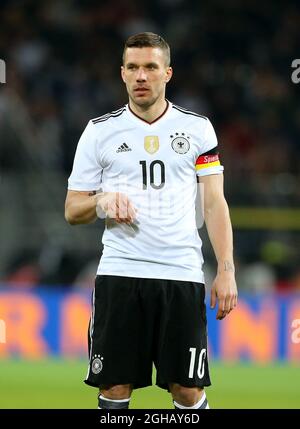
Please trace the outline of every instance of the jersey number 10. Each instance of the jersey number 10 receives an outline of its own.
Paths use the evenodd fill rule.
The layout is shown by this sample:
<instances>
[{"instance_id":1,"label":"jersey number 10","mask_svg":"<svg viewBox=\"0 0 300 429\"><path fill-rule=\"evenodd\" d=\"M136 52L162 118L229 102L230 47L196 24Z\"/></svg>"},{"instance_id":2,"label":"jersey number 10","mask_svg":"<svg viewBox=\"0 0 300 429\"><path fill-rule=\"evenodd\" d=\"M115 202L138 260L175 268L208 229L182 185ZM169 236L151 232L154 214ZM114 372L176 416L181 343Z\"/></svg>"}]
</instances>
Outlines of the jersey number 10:
<instances>
[{"instance_id":1,"label":"jersey number 10","mask_svg":"<svg viewBox=\"0 0 300 429\"><path fill-rule=\"evenodd\" d=\"M140 165L141 163L142 169L143 189L147 189L148 185L148 171L146 170L149 170L150 180L150 186L155 189L162 189L165 184L165 166L163 162L159 160L153 160L150 164L149 168L147 168L147 162L145 161L139 161ZM159 184L155 178L155 174L156 176L160 176L159 180Z\"/></svg>"},{"instance_id":2,"label":"jersey number 10","mask_svg":"<svg viewBox=\"0 0 300 429\"><path fill-rule=\"evenodd\" d=\"M198 363L197 374L200 379L203 378L205 369L205 365L206 349L204 348L200 351ZM191 354L189 370L189 378L193 378L194 376L195 365L196 355L196 348L192 347L189 350Z\"/></svg>"}]
</instances>

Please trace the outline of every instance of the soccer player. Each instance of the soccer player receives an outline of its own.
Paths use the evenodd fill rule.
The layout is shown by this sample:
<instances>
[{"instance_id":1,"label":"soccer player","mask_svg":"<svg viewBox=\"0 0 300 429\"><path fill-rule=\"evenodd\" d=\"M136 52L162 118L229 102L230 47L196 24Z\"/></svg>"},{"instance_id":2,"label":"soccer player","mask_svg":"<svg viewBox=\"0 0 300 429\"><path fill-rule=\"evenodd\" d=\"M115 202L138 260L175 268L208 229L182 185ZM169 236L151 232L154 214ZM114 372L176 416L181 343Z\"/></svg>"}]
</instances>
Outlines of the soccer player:
<instances>
[{"instance_id":1,"label":"soccer player","mask_svg":"<svg viewBox=\"0 0 300 429\"><path fill-rule=\"evenodd\" d=\"M217 274L211 290L211 308L218 304L217 319L222 320L237 304L237 292L234 271L232 233L228 207L223 194L223 168L218 157L217 140L213 127L208 118L173 104L165 98L166 85L172 77L169 46L161 36L151 33L140 33L129 38L125 43L121 73L129 98L128 104L117 110L89 121L79 141L71 174L69 178L65 209L65 217L70 224L86 224L105 216L105 229L102 240L104 246L97 273L93 295L93 306L89 329L89 367L85 382L89 385L99 388L98 407L108 409L128 408L132 390L152 384L152 367L154 362L157 372L156 385L171 392L175 408L190 409L209 408L203 387L211 385L208 364L204 275L202 269L203 260L195 213L197 190L200 186L205 222L218 264Z\"/></svg>"}]
</instances>

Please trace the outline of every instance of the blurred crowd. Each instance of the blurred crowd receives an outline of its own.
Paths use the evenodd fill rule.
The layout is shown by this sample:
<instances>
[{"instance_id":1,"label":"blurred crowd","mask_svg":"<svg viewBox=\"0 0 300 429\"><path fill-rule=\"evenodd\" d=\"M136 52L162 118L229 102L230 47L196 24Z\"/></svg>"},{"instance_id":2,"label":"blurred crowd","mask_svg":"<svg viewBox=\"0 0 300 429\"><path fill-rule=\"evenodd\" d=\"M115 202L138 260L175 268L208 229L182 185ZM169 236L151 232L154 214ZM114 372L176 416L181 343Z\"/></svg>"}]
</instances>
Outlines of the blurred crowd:
<instances>
[{"instance_id":1,"label":"blurred crowd","mask_svg":"<svg viewBox=\"0 0 300 429\"><path fill-rule=\"evenodd\" d=\"M0 131L2 135L0 149L0 167L3 175L17 171L29 172L23 155L17 153L9 133L5 134L5 119L11 101L25 109L40 144L33 143L29 150L37 157L41 169L67 178L70 173L77 142L88 120L120 107L128 100L119 75L124 42L129 35L144 31L152 31L161 34L170 44L174 76L167 89L167 97L175 103L209 117L214 125L219 141L221 158L226 172L225 193L230 206L299 207L300 195L300 148L299 144L300 122L299 86L291 81L292 60L300 56L300 8L297 0L284 2L237 0L203 2L176 0L85 0L51 0L46 2L29 0L2 0L0 12L0 58L5 60L7 68L7 83L0 86ZM299 259L299 231L265 232L249 230L236 232L237 258L241 277L262 279L255 289L267 289L267 284L283 289L300 288ZM74 268L85 265L84 272L89 273L90 254L79 265L74 255L62 254L57 266L62 266L53 278L41 278L33 268L35 264L40 267L43 254L39 252L30 259L29 267L16 262L25 255L16 255L5 277L15 279L20 269L28 269L32 280L57 283L75 282L84 275Z\"/></svg>"}]
</instances>

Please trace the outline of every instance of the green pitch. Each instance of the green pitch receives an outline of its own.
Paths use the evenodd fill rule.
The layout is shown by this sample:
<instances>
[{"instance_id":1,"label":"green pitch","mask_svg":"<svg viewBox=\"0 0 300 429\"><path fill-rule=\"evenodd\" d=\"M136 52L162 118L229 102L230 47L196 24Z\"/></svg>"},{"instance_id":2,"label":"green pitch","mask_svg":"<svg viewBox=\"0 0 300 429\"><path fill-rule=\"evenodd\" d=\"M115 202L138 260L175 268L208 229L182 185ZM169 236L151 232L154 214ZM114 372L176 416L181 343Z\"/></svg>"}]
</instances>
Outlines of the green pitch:
<instances>
[{"instance_id":1,"label":"green pitch","mask_svg":"<svg viewBox=\"0 0 300 429\"><path fill-rule=\"evenodd\" d=\"M81 381L85 378L87 367L85 361L56 360L36 361L36 362L12 360L0 360L0 408L97 408L97 390L86 385ZM211 366L211 377L213 385L206 390L207 395L211 408L300 408L300 367L281 364L275 364L271 366L260 366L235 364L227 365L214 362ZM150 409L173 409L169 394L155 386L134 391L131 402L131 408Z\"/></svg>"}]
</instances>

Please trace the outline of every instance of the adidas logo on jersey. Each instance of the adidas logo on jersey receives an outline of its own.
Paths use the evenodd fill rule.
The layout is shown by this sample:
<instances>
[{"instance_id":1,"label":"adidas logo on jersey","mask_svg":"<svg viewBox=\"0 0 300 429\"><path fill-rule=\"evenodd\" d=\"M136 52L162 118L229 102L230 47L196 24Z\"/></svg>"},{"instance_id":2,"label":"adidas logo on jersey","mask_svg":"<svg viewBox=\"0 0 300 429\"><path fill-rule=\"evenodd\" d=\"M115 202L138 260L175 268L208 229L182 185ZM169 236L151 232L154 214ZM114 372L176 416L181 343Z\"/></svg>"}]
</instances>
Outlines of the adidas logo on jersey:
<instances>
[{"instance_id":1,"label":"adidas logo on jersey","mask_svg":"<svg viewBox=\"0 0 300 429\"><path fill-rule=\"evenodd\" d=\"M132 149L128 147L129 146L125 143L123 143L117 150L116 152L118 153L121 152L125 152L132 151Z\"/></svg>"}]
</instances>

